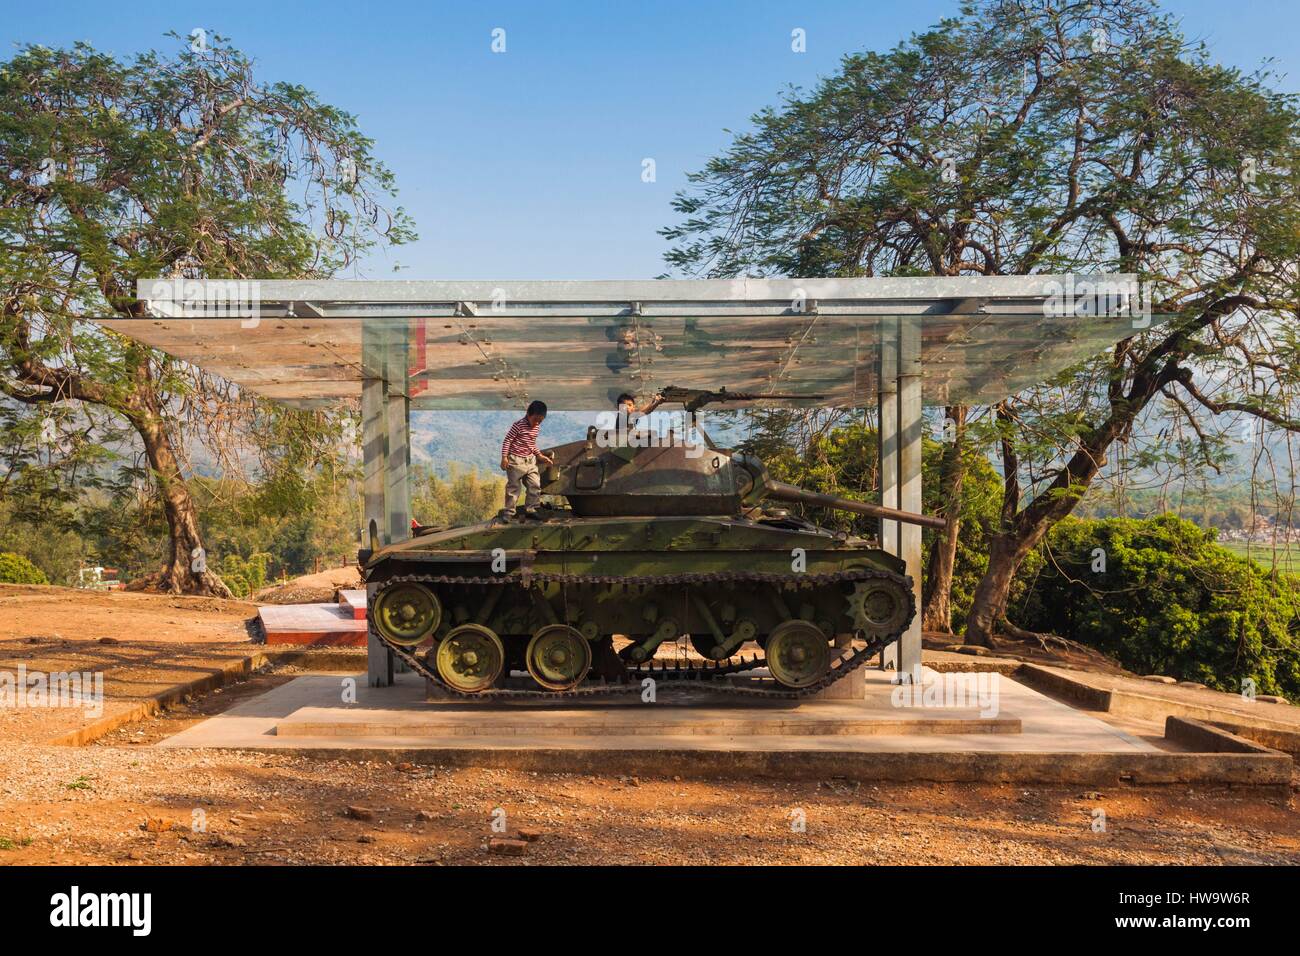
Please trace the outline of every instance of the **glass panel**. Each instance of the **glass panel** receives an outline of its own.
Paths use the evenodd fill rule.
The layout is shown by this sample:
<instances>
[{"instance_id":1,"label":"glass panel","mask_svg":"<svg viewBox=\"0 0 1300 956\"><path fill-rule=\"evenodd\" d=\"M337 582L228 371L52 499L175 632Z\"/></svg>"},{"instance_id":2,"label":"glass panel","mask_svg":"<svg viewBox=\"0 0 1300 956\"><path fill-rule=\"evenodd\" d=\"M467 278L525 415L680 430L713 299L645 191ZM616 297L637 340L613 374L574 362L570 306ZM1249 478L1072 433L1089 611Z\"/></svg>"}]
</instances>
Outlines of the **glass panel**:
<instances>
[{"instance_id":1,"label":"glass panel","mask_svg":"<svg viewBox=\"0 0 1300 956\"><path fill-rule=\"evenodd\" d=\"M534 302L526 310L496 314L486 302L473 314L447 314L460 308L391 301L263 302L257 319L193 317L103 321L103 325L180 357L265 396L292 404L309 405L358 398L363 378L385 376L383 367L369 367L362 354L362 326L407 339L411 407L436 410L517 408L538 397L557 410L605 409L624 390L644 397L668 385L771 394L796 394L815 404L874 405L881 321L895 320L920 326L924 393L926 404L993 402L1104 349L1143 326L1125 307L1103 316L1084 308L1066 317L1052 317L1043 297L1021 296L1013 302L986 299L970 302L895 297L891 307L912 313L892 319L883 314L880 300L862 304L863 314L853 314L854 300L823 303L820 314L779 313L766 302L747 315L731 301L659 303L641 315L624 305ZM395 312L429 312L427 316L391 315Z\"/></svg>"}]
</instances>

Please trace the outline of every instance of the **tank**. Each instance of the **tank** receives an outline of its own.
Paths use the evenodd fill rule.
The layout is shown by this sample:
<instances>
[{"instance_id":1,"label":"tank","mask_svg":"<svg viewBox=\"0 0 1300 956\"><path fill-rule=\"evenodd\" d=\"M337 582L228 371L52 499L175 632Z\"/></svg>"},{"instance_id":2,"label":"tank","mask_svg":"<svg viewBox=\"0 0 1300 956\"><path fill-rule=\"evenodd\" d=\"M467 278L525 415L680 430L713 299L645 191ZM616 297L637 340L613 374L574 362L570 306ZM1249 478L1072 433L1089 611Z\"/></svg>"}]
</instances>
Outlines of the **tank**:
<instances>
[{"instance_id":1,"label":"tank","mask_svg":"<svg viewBox=\"0 0 1300 956\"><path fill-rule=\"evenodd\" d=\"M722 693L790 698L814 694L863 664L906 629L915 614L912 583L901 560L869 540L819 526L791 511L789 505L811 505L942 529L941 520L816 492L773 480L757 458L716 446L695 424L695 412L704 405L779 396L668 388L661 394L686 408L688 427L662 435L625 427L626 421L588 430L587 439L544 449L556 462L542 474L543 505L536 516L450 528L418 528L410 539L384 547L371 546L358 554L368 588L370 631L416 671L452 694L482 697L583 696L644 691L649 682L699 681Z\"/></svg>"}]
</instances>

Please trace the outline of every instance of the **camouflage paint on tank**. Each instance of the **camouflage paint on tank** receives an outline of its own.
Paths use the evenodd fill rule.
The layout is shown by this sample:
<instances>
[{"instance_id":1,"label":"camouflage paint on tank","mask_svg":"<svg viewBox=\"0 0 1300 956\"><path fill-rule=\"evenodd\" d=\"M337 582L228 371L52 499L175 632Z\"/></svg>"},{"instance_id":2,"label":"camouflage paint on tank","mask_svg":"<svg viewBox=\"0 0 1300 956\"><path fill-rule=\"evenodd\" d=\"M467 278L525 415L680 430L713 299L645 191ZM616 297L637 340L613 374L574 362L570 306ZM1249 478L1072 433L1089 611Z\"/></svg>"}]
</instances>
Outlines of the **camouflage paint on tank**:
<instances>
[{"instance_id":1,"label":"camouflage paint on tank","mask_svg":"<svg viewBox=\"0 0 1300 956\"><path fill-rule=\"evenodd\" d=\"M391 591L423 585L436 595L441 614L430 637L435 647L446 637L484 651L481 629L487 628L503 649L506 674L525 665L541 641L564 656L564 635L569 627L611 657L615 634L631 640L619 653L622 661L641 661L660 643L686 634L699 652L720 661L748 642L819 633L828 641L859 630L871 619L864 595L870 591L910 617L911 598L903 562L870 541L821 528L778 507L781 501L800 501L890 517L900 515L852 500L810 493L772 480L759 460L715 446L703 432L671 436L591 429L586 440L548 448L556 463L545 471L542 491L549 501L536 519L496 520L460 528L420 529L412 539L360 555L366 582ZM868 569L888 573L889 579L873 584L817 576ZM392 613L432 620L417 600L404 601ZM876 637L897 629L893 620ZM903 520L930 521L919 516L901 515Z\"/></svg>"}]
</instances>

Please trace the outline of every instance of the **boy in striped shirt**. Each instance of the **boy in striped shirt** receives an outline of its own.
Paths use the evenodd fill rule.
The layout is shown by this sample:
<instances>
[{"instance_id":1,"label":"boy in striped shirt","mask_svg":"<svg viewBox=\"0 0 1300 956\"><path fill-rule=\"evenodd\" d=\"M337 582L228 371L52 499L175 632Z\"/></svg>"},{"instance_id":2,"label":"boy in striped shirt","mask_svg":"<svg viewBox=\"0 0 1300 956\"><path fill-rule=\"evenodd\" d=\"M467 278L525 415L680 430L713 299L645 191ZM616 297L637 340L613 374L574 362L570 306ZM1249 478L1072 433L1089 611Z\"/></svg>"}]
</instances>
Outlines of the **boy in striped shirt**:
<instances>
[{"instance_id":1,"label":"boy in striped shirt","mask_svg":"<svg viewBox=\"0 0 1300 956\"><path fill-rule=\"evenodd\" d=\"M501 515L508 520L514 517L516 504L521 485L525 490L525 517L533 517L540 500L540 477L537 463L538 459L550 465L555 460L541 452L536 445L538 433L547 413L547 406L542 401L533 401L528 406L525 417L513 423L503 441L500 466L507 475L507 482L505 490L505 506Z\"/></svg>"}]
</instances>

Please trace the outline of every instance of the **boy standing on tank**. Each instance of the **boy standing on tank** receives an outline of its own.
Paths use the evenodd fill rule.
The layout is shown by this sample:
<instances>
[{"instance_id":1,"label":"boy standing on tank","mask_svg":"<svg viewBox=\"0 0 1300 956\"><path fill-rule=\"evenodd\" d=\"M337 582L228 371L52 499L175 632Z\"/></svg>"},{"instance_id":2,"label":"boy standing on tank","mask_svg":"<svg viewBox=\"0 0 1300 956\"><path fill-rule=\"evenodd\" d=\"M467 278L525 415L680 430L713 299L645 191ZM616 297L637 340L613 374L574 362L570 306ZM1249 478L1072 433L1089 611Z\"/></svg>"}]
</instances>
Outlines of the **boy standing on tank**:
<instances>
[{"instance_id":1,"label":"boy standing on tank","mask_svg":"<svg viewBox=\"0 0 1300 956\"><path fill-rule=\"evenodd\" d=\"M525 517L536 517L536 509L540 501L540 477L537 463L539 459L549 465L554 464L554 459L542 453L537 447L537 436L547 413L547 407L544 402L536 400L529 404L524 417L512 424L503 441L500 466L507 475L504 506L502 518L513 519L521 484L525 491Z\"/></svg>"}]
</instances>

